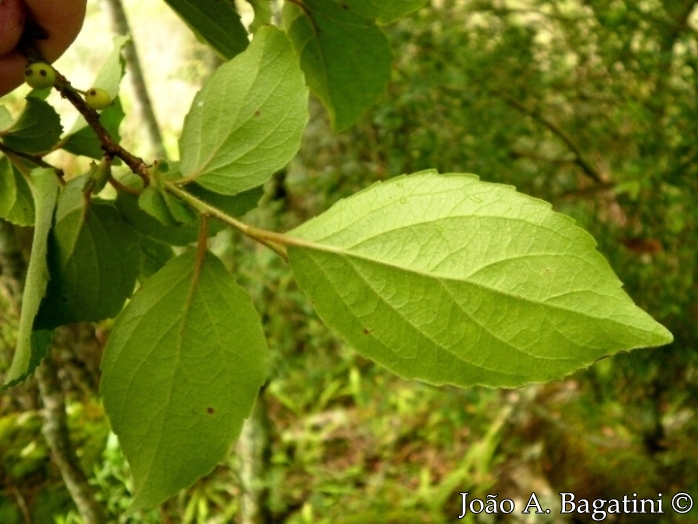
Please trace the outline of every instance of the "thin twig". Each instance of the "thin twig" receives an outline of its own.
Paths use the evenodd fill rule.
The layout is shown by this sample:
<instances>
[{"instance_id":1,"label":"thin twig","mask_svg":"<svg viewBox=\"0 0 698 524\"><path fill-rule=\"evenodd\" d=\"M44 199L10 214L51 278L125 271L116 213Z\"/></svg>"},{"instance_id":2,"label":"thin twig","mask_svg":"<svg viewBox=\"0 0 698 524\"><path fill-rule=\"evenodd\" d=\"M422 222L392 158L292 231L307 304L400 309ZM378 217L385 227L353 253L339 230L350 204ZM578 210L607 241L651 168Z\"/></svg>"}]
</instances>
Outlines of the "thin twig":
<instances>
[{"instance_id":1,"label":"thin twig","mask_svg":"<svg viewBox=\"0 0 698 524\"><path fill-rule=\"evenodd\" d=\"M64 174L63 170L57 168L47 163L40 159L33 158L24 153L8 148L0 142L0 151L6 156L25 178L29 179L29 170L22 160L26 160L42 167L53 170L56 175L61 186L65 186Z\"/></svg>"},{"instance_id":2,"label":"thin twig","mask_svg":"<svg viewBox=\"0 0 698 524\"><path fill-rule=\"evenodd\" d=\"M129 152L113 139L101 123L99 113L88 105L67 79L67 78L54 68L56 75L55 89L76 108L96 134L104 152L108 155L121 158L135 174L142 178L145 185L149 184L148 164L141 158ZM33 43L37 36L32 34L26 28L18 49L26 56L29 61L47 61ZM41 31L40 27L35 24L29 26L35 31Z\"/></svg>"},{"instance_id":3,"label":"thin twig","mask_svg":"<svg viewBox=\"0 0 698 524\"><path fill-rule=\"evenodd\" d=\"M27 504L25 498L19 489L14 486L10 486L6 489L15 497L16 502L19 507L23 517L25 524L32 524L32 518L31 513Z\"/></svg>"},{"instance_id":4,"label":"thin twig","mask_svg":"<svg viewBox=\"0 0 698 524\"><path fill-rule=\"evenodd\" d=\"M56 82L55 87L60 93L62 97L67 99L80 113L96 134L100 142L103 151L108 155L121 158L128 167L137 175L141 177L146 185L149 184L148 164L144 160L128 151L112 138L109 133L101 123L99 113L87 105L87 104L80 94L73 88L68 80L56 70Z\"/></svg>"},{"instance_id":5,"label":"thin twig","mask_svg":"<svg viewBox=\"0 0 698 524\"><path fill-rule=\"evenodd\" d=\"M2 142L0 142L0 150L4 153L10 152L17 156L27 160L41 167L47 168L58 169L41 159L47 152L37 153L29 153L12 149L7 146Z\"/></svg>"},{"instance_id":6,"label":"thin twig","mask_svg":"<svg viewBox=\"0 0 698 524\"><path fill-rule=\"evenodd\" d=\"M545 126L563 141L575 156L575 163L591 178L601 185L605 182L596 169L587 161L579 148L567 133L553 122L545 118L538 112L529 108L518 100L505 93L495 90L487 90L492 94L497 96L516 109L525 114L533 118Z\"/></svg>"},{"instance_id":7,"label":"thin twig","mask_svg":"<svg viewBox=\"0 0 698 524\"><path fill-rule=\"evenodd\" d=\"M140 190L132 188L122 183L110 174L109 177L109 182L116 190L132 194L137 196L141 194Z\"/></svg>"}]
</instances>

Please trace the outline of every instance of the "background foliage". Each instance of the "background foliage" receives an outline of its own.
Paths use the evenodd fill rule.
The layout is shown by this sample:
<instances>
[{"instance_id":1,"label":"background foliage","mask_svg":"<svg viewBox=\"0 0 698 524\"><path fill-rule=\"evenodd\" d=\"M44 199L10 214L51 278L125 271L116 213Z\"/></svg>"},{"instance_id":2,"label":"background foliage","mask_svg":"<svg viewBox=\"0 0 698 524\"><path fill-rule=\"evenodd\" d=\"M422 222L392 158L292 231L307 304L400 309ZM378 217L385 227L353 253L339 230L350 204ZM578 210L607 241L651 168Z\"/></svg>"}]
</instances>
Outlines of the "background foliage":
<instances>
[{"instance_id":1,"label":"background foliage","mask_svg":"<svg viewBox=\"0 0 698 524\"><path fill-rule=\"evenodd\" d=\"M429 168L478 173L483 180L513 184L521 191L547 200L592 233L633 299L674 333L675 341L670 347L637 351L600 362L564 381L510 391L444 388L406 382L358 356L320 323L277 256L225 232L216 239L217 252L242 275L239 283L251 293L264 321L273 360L272 377L259 401L268 409L270 442L262 484L268 522L450 522L460 511L458 492L498 493L522 503L533 490L545 498L565 489L581 497L610 497L634 491L647 498L674 491L698 492L695 412L698 302L696 296L698 142L698 44L694 1L435 1L411 17L385 28L394 56L394 70L385 96L354 128L333 135L326 114L315 103L300 155L265 188L264 206L248 215L249 222L273 229L288 230L376 180ZM242 454L232 455L217 470L156 512L124 517L126 465L112 437L95 394L101 343L110 327L108 323L93 331L85 326L74 327L85 344L61 350L64 387L71 392L69 412L82 460L116 522L226 522L238 514L245 487ZM28 512L35 522L78 522L68 496L51 489L58 479L40 435L35 392L26 384L13 396L0 396L0 522L22 522ZM6 298L1 298L3 352L15 345L16 315ZM201 59L188 62L195 79L207 73L207 56L197 47ZM15 241L26 245L26 231L16 230ZM3 265L2 285L11 283ZM182 72L169 63L171 76Z\"/></svg>"}]
</instances>

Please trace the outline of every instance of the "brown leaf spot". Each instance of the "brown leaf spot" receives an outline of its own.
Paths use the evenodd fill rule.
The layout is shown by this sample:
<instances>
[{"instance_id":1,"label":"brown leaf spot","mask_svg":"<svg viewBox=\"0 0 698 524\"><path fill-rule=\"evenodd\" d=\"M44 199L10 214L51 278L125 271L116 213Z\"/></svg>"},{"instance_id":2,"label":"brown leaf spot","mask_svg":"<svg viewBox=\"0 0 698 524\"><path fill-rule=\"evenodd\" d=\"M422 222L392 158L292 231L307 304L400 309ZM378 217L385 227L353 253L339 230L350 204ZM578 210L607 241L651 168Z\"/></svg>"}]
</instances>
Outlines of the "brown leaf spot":
<instances>
[{"instance_id":1,"label":"brown leaf spot","mask_svg":"<svg viewBox=\"0 0 698 524\"><path fill-rule=\"evenodd\" d=\"M214 413L215 411L216 410L212 407L208 407L206 410L209 415L210 413L210 415Z\"/></svg>"}]
</instances>

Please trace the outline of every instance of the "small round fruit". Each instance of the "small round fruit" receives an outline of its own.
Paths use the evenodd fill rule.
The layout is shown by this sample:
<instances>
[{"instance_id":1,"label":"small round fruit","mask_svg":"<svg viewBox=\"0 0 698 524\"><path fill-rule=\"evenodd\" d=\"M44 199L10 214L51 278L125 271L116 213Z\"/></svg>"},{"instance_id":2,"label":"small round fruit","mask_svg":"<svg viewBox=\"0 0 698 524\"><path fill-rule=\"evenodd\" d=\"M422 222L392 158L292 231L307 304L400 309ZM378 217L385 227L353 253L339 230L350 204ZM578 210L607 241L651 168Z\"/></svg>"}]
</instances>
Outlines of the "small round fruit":
<instances>
[{"instance_id":1,"label":"small round fruit","mask_svg":"<svg viewBox=\"0 0 698 524\"><path fill-rule=\"evenodd\" d=\"M111 98L108 92L101 88L93 88L95 87L89 89L86 93L85 98L86 103L92 108L96 110L101 110L106 108L112 104Z\"/></svg>"},{"instance_id":2,"label":"small round fruit","mask_svg":"<svg viewBox=\"0 0 698 524\"><path fill-rule=\"evenodd\" d=\"M37 89L42 89L51 87L54 85L56 78L56 74L53 68L49 64L42 62L36 62L27 66L24 73L25 82L31 87Z\"/></svg>"}]
</instances>

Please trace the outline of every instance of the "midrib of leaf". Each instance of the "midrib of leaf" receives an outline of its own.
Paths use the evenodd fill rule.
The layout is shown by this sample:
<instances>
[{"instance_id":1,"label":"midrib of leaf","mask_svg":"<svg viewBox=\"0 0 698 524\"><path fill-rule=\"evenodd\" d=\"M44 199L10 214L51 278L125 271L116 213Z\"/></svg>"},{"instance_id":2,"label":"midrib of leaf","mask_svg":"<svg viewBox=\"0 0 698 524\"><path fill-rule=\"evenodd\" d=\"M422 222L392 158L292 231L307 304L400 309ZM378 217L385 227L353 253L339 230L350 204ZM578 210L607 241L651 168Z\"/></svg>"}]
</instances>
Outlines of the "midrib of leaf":
<instances>
[{"instance_id":1,"label":"midrib of leaf","mask_svg":"<svg viewBox=\"0 0 698 524\"><path fill-rule=\"evenodd\" d=\"M317 45L322 65L322 72L327 88L328 95L330 96L333 105L335 105L334 97L329 88L330 83L328 73L327 61L321 45ZM300 17L307 17L310 23L312 33L315 37L315 41L319 43L319 34L316 23L312 16L312 10L306 6L308 13L306 13L304 9L298 8L300 12L300 15L296 17L296 21ZM313 41L311 35L302 45L300 55L302 55L305 51L306 46Z\"/></svg>"},{"instance_id":2,"label":"midrib of leaf","mask_svg":"<svg viewBox=\"0 0 698 524\"><path fill-rule=\"evenodd\" d=\"M193 181L204 173L206 169L226 142L230 135L227 135L219 141L218 145L213 148L209 156L201 164L199 168L184 178L187 180ZM222 127L220 123L222 118L222 113L220 110L216 117L216 130L218 130ZM251 81L244 98L248 96L253 84L259 75L259 70L258 70L254 80ZM235 115L235 119L236 121L243 107L239 107ZM200 139L199 146L202 147L201 145L202 139ZM203 137L203 134L199 135ZM203 114L201 118L203 119Z\"/></svg>"},{"instance_id":3,"label":"midrib of leaf","mask_svg":"<svg viewBox=\"0 0 698 524\"><path fill-rule=\"evenodd\" d=\"M203 300L203 306L207 312L210 319L214 316L209 312L211 311L209 307L208 306L209 301L205 300ZM214 329L215 334L216 334L218 345L219 347L223 347L224 345L222 341L218 338L219 336L220 330L218 329ZM230 399L230 402L241 408L240 402L236 401L238 400L233 398L234 399Z\"/></svg>"},{"instance_id":4,"label":"midrib of leaf","mask_svg":"<svg viewBox=\"0 0 698 524\"><path fill-rule=\"evenodd\" d=\"M356 214L354 220L342 225L342 229L347 229L362 220L367 220L367 218L380 212L398 203L403 199L417 199L424 196L433 197L443 194L449 195L454 191L451 189L446 189L438 191L419 193L416 192L408 195L398 195L386 199L381 206L371 209L370 213L364 215L360 214ZM446 220L456 218L470 218L475 215L450 215L432 220L422 221L416 223L406 224L403 226L382 232L380 234L387 232L397 231L403 228L413 227L414 225L435 223L441 220ZM498 218L502 218L525 221L525 220L507 217L487 216L482 217L491 219ZM324 240L337 234L336 231L324 237L319 238L318 240ZM373 187L371 186L354 195L354 197L359 196L364 191ZM429 170L422 173L432 173L436 174L436 170ZM342 205L345 201L340 199L336 206ZM405 175L394 180L406 179ZM362 240L362 242L376 237L375 236ZM418 176L419 172L410 176ZM470 197L474 195L466 195Z\"/></svg>"},{"instance_id":5,"label":"midrib of leaf","mask_svg":"<svg viewBox=\"0 0 698 524\"><path fill-rule=\"evenodd\" d=\"M372 286L369 282L361 273L352 262L350 257L345 257L355 274L374 294L380 301L404 320L407 325L408 325L421 336L428 339L433 344L438 347L442 347L440 343L439 343L426 333L422 331L419 327L415 325L398 309L397 309L385 299L381 293Z\"/></svg>"},{"instance_id":6,"label":"midrib of leaf","mask_svg":"<svg viewBox=\"0 0 698 524\"><path fill-rule=\"evenodd\" d=\"M496 288L477 282L472 282L468 279L472 274L461 280L451 277L440 275L436 275L423 271L401 265L396 262L389 262L349 251L349 250L298 239L293 237L288 244L295 247L328 252L335 254L349 261L352 257L371 263L403 271L407 273L424 277L434 280L468 284L493 294L498 294L510 299L522 301L537 306L542 306L577 315L583 315L593 319L600 319L613 322L619 325L624 326L621 322L602 316L594 316L585 312L566 308L556 304L550 304L546 301L537 301L527 297ZM503 259L496 262L505 262L509 259ZM581 290L573 290L572 292Z\"/></svg>"},{"instance_id":7,"label":"midrib of leaf","mask_svg":"<svg viewBox=\"0 0 698 524\"><path fill-rule=\"evenodd\" d=\"M177 343L177 357L175 362L174 369L179 369L181 364L181 357L183 353L183 348L184 332L187 324L187 320L191 310L191 306L196 292L204 260L207 255L206 251L199 248L195 259L195 263L192 272L191 282L187 296L180 321L180 326ZM170 404L175 382L174 377L171 382L169 396L170 394L168 405ZM162 418L161 434L164 434L164 425L166 421L166 417ZM157 454L153 453L150 465ZM160 449L162 439L158 443L158 452Z\"/></svg>"},{"instance_id":8,"label":"midrib of leaf","mask_svg":"<svg viewBox=\"0 0 698 524\"><path fill-rule=\"evenodd\" d=\"M191 276L191 281L188 292L181 315L176 322L171 328L164 332L160 338L153 347L157 347L162 340L165 339L172 329L177 328L177 323L179 323L179 331L176 349L177 359L172 366L175 370L180 366L181 358L183 351L182 344L184 337L184 331L186 323L197 287L202 266L206 256L206 252L203 255L197 254ZM146 470L150 471L153 463L161 450L162 440L161 438L157 444L156 452L151 454L148 460L149 464ZM160 434L164 434L164 427L167 421L167 414L161 418L161 423ZM175 382L174 377L170 382L170 403ZM155 307L167 300L167 294L163 298L155 303ZM119 415L119 419L123 419L123 409L127 406L123 403ZM171 291L181 280L170 287ZM186 274L182 279L187 278ZM142 362L146 362L145 358ZM134 372L133 376L137 375Z\"/></svg>"},{"instance_id":9,"label":"midrib of leaf","mask_svg":"<svg viewBox=\"0 0 698 524\"><path fill-rule=\"evenodd\" d=\"M335 96L330 88L329 70L326 57L322 45L317 46L322 65L322 73L326 83L328 96L329 96L333 106L336 106ZM312 32L315 37L315 41L319 41L319 32L315 21L312 15L314 10L306 7L309 13L306 13L304 9L299 8L300 14L296 19L302 16L308 18L310 23ZM323 14L326 18L332 22L341 26L349 27L353 26L360 29L366 29L366 26L352 23ZM301 45L301 55L305 50L306 46L314 40L310 37Z\"/></svg>"}]
</instances>

